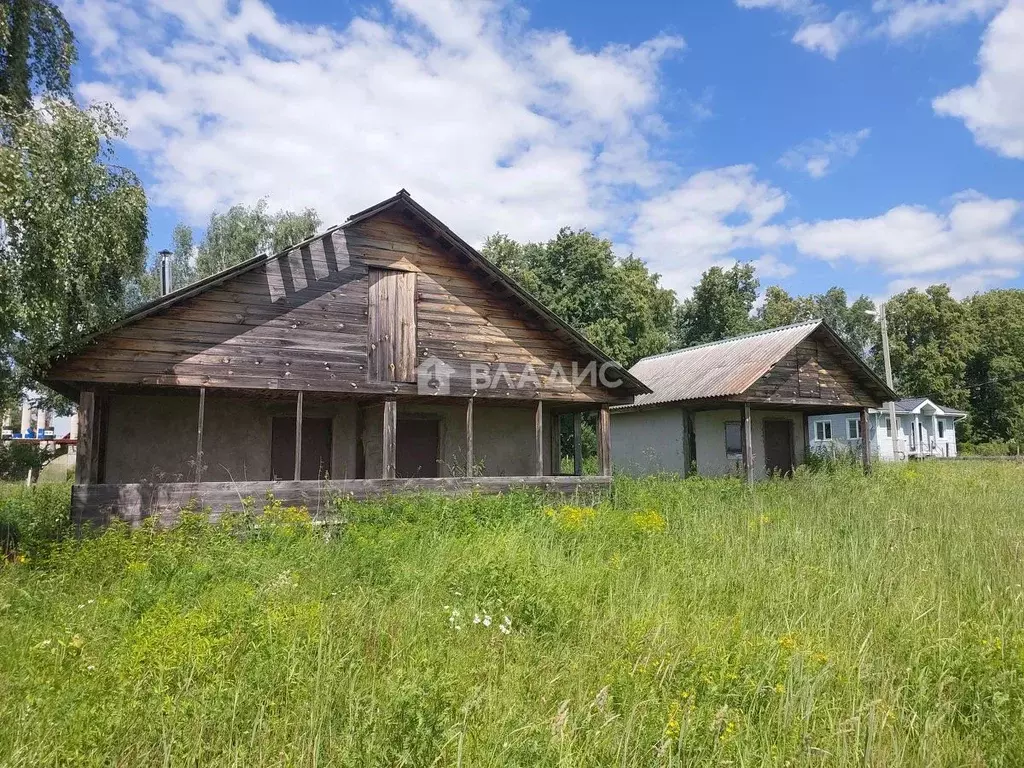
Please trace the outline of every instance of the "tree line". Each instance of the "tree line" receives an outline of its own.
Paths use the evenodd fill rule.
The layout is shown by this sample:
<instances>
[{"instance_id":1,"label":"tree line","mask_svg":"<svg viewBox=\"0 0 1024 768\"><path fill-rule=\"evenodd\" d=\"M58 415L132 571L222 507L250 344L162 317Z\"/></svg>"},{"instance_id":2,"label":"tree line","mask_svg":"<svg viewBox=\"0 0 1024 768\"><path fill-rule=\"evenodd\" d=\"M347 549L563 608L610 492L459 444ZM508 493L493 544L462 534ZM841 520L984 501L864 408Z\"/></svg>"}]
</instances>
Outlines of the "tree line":
<instances>
[{"instance_id":1,"label":"tree line","mask_svg":"<svg viewBox=\"0 0 1024 768\"><path fill-rule=\"evenodd\" d=\"M78 106L73 98L72 69L77 57L74 35L57 5L49 0L0 0L0 375L0 405L15 403L45 360L160 292L156 254L145 251L148 231L146 196L137 175L117 163L114 146L127 129L109 105ZM806 295L792 295L776 284L762 289L753 264L710 268L682 302L639 257L615 255L611 242L585 230L562 229L544 243L520 243L499 232L486 239L482 252L545 304L627 367L644 356L815 318L823 318L878 371L882 371L879 328L872 313L876 308L867 296L850 297L841 286ZM964 436L977 441L1024 440L1024 290L993 290L958 301L943 284L897 294L887 303L896 390L907 396L924 396L971 413ZM314 234L322 224L315 210L271 212L264 200L213 213L198 242L192 227L180 223L172 233L174 285L182 286L264 252L281 250ZM51 405L70 407L44 392Z\"/></svg>"}]
</instances>

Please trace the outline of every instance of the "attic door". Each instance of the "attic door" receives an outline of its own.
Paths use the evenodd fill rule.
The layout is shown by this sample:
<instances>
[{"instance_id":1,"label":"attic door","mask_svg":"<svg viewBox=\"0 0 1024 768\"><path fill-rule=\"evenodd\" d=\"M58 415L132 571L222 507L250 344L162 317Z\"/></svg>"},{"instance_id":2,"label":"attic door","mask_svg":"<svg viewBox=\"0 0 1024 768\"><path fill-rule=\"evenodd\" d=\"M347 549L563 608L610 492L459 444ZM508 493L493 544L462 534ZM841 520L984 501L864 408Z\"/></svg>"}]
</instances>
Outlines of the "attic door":
<instances>
[{"instance_id":1,"label":"attic door","mask_svg":"<svg viewBox=\"0 0 1024 768\"><path fill-rule=\"evenodd\" d=\"M372 381L416 382L416 361L415 272L370 268L368 288L368 377Z\"/></svg>"}]
</instances>

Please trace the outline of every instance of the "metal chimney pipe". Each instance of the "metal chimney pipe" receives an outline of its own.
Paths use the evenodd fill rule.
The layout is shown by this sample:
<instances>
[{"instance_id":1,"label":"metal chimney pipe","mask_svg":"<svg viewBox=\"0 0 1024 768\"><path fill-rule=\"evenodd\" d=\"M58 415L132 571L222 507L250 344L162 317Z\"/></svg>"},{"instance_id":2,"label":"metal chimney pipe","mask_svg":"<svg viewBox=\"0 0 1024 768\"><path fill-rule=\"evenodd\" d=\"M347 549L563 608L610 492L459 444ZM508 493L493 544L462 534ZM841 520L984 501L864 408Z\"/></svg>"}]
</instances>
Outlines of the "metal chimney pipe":
<instances>
[{"instance_id":1,"label":"metal chimney pipe","mask_svg":"<svg viewBox=\"0 0 1024 768\"><path fill-rule=\"evenodd\" d=\"M169 250L165 249L158 252L160 269L161 287L161 296L166 295L173 291L173 253Z\"/></svg>"}]
</instances>

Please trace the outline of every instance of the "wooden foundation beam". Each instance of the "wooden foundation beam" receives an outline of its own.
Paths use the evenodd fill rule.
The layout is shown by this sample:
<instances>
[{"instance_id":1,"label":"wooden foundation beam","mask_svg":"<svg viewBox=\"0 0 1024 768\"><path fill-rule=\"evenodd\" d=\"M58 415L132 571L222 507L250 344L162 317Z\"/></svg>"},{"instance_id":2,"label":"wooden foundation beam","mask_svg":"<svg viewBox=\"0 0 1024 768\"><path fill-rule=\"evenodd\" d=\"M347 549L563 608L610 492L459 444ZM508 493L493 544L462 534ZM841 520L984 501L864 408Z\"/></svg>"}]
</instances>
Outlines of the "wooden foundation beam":
<instances>
[{"instance_id":1,"label":"wooden foundation beam","mask_svg":"<svg viewBox=\"0 0 1024 768\"><path fill-rule=\"evenodd\" d=\"M466 477L472 477L474 473L474 398L468 398L466 405L465 423L466 435Z\"/></svg>"},{"instance_id":2,"label":"wooden foundation beam","mask_svg":"<svg viewBox=\"0 0 1024 768\"><path fill-rule=\"evenodd\" d=\"M868 409L865 408L860 411L860 426L859 428L861 441L863 469L866 475L871 473L871 460L872 462L870 437L869 416Z\"/></svg>"},{"instance_id":3,"label":"wooden foundation beam","mask_svg":"<svg viewBox=\"0 0 1024 768\"><path fill-rule=\"evenodd\" d=\"M608 405L602 405L598 413L597 429L599 475L607 477L612 475L610 411Z\"/></svg>"},{"instance_id":4,"label":"wooden foundation beam","mask_svg":"<svg viewBox=\"0 0 1024 768\"><path fill-rule=\"evenodd\" d=\"M573 450L574 476L582 476L583 472L583 462L581 437L582 419L582 414L576 411L573 415Z\"/></svg>"},{"instance_id":5,"label":"wooden foundation beam","mask_svg":"<svg viewBox=\"0 0 1024 768\"><path fill-rule=\"evenodd\" d=\"M754 484L754 467L752 437L751 414L751 409L749 403L744 403L742 410L742 419L741 430L743 463L745 479L749 486Z\"/></svg>"},{"instance_id":6,"label":"wooden foundation beam","mask_svg":"<svg viewBox=\"0 0 1024 768\"><path fill-rule=\"evenodd\" d=\"M303 391L297 392L296 411L295 438L294 473L294 480L298 481L302 479L301 475L302 449L303 404Z\"/></svg>"},{"instance_id":7,"label":"wooden foundation beam","mask_svg":"<svg viewBox=\"0 0 1024 768\"><path fill-rule=\"evenodd\" d=\"M397 400L387 398L384 402L383 417L382 454L382 478L386 480L395 478L396 474L397 430Z\"/></svg>"},{"instance_id":8,"label":"wooden foundation beam","mask_svg":"<svg viewBox=\"0 0 1024 768\"><path fill-rule=\"evenodd\" d=\"M535 476L544 476L543 445L543 401L538 400L536 405L535 414Z\"/></svg>"}]
</instances>

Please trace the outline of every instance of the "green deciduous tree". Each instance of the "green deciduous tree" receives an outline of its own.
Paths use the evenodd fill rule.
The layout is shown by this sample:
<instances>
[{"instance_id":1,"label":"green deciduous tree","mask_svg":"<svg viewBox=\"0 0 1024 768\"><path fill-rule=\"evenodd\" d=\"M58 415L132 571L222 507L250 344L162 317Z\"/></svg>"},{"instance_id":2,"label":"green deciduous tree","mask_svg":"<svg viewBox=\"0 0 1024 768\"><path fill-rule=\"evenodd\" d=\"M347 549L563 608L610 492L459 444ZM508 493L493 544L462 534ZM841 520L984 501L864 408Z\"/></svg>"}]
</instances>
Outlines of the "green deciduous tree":
<instances>
[{"instance_id":1,"label":"green deciduous tree","mask_svg":"<svg viewBox=\"0 0 1024 768\"><path fill-rule=\"evenodd\" d=\"M44 0L0 0L0 98L7 100L2 109L10 110L15 114L24 114L32 109L33 95L43 93L72 100L71 69L77 57L72 30L55 3Z\"/></svg>"},{"instance_id":2,"label":"green deciduous tree","mask_svg":"<svg viewBox=\"0 0 1024 768\"><path fill-rule=\"evenodd\" d=\"M969 404L969 392L966 385L966 369L972 353L972 321L967 307L952 296L947 285L932 285L923 292L913 288L892 298L886 303L894 381L898 392L905 396L928 397L942 404L965 410ZM869 358L876 370L882 371L880 332L876 329L876 339Z\"/></svg>"},{"instance_id":3,"label":"green deciduous tree","mask_svg":"<svg viewBox=\"0 0 1024 768\"><path fill-rule=\"evenodd\" d=\"M272 214L268 213L266 200L260 200L254 206L236 205L224 213L212 213L204 238L198 248L194 278L199 279L211 275L262 253L280 251L315 234L321 225L321 221L315 210L307 209L299 213L283 211Z\"/></svg>"},{"instance_id":4,"label":"green deciduous tree","mask_svg":"<svg viewBox=\"0 0 1024 768\"><path fill-rule=\"evenodd\" d=\"M671 338L673 314L676 304L674 292L659 286L659 275L650 272L642 261L632 256L616 258L610 242L587 231L564 228L546 244L520 244L503 234L492 235L485 243L483 253L548 307L618 361L627 366L644 356L667 350Z\"/></svg>"},{"instance_id":5,"label":"green deciduous tree","mask_svg":"<svg viewBox=\"0 0 1024 768\"><path fill-rule=\"evenodd\" d=\"M52 351L62 351L78 336L111 320L122 310L126 282L137 277L142 269L147 225L146 202L142 187L133 173L112 163L112 141L124 135L124 126L110 107L97 106L83 111L66 102L44 97L38 110L17 114L5 108L0 146L0 307L0 364L9 383L12 372L11 362L15 359L30 369L42 364Z\"/></svg>"},{"instance_id":6,"label":"green deciduous tree","mask_svg":"<svg viewBox=\"0 0 1024 768\"><path fill-rule=\"evenodd\" d=\"M966 368L966 378L970 407L970 438L975 441L1014 440L1019 446L1024 440L1024 290L992 290L964 301L970 316L972 350Z\"/></svg>"},{"instance_id":7,"label":"green deciduous tree","mask_svg":"<svg viewBox=\"0 0 1024 768\"><path fill-rule=\"evenodd\" d=\"M765 299L757 314L761 327L768 329L814 319L823 319L854 349L860 353L864 352L876 334L874 317L868 313L874 311L875 305L869 298L863 295L850 302L844 289L837 287L830 288L825 293L802 296L792 296L779 286L770 286L765 293Z\"/></svg>"},{"instance_id":8,"label":"green deciduous tree","mask_svg":"<svg viewBox=\"0 0 1024 768\"><path fill-rule=\"evenodd\" d=\"M684 347L720 340L755 330L757 326L751 314L758 295L759 282L753 264L741 263L727 269L716 266L706 271L690 297L682 304L677 313L677 334L680 345Z\"/></svg>"}]
</instances>

